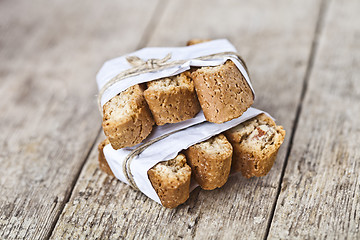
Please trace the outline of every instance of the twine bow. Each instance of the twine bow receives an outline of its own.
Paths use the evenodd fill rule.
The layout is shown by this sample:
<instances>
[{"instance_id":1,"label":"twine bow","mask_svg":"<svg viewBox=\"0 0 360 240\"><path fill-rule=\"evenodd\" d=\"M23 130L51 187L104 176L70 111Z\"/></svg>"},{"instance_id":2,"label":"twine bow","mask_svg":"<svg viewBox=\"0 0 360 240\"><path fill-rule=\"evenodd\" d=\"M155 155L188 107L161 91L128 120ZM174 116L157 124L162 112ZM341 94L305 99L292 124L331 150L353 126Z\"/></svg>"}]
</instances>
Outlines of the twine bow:
<instances>
[{"instance_id":1,"label":"twine bow","mask_svg":"<svg viewBox=\"0 0 360 240\"><path fill-rule=\"evenodd\" d=\"M165 58L159 59L149 59L146 61L145 61L140 58L136 56L130 56L126 57L126 59L133 67L137 67L142 66L145 68L155 69L163 65L169 60L171 59L171 52L164 57Z\"/></svg>"},{"instance_id":2,"label":"twine bow","mask_svg":"<svg viewBox=\"0 0 360 240\"><path fill-rule=\"evenodd\" d=\"M140 58L136 56L129 56L125 59L134 67L120 73L110 80L103 86L99 92L98 98L98 102L99 112L103 113L101 104L101 100L102 96L106 90L116 83L124 79L151 72L158 71L168 68L181 65L190 60L189 59L172 61L168 61L171 59L171 52L164 57L165 58L159 59L150 59L145 61ZM221 52L223 53L218 53L200 57L193 59L196 60L210 60L215 59L221 57L232 56L236 56L239 60L240 63L244 68L247 72L247 68L245 63L242 59L241 56L234 52Z\"/></svg>"}]
</instances>

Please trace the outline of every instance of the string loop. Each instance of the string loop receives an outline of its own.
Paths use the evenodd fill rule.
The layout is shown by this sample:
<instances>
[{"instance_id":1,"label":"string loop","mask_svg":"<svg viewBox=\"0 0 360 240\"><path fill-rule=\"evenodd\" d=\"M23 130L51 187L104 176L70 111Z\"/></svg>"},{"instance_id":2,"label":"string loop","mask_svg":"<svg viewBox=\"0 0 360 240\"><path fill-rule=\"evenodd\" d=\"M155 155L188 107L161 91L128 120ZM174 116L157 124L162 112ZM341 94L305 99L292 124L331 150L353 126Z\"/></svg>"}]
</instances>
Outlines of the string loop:
<instances>
[{"instance_id":1,"label":"string loop","mask_svg":"<svg viewBox=\"0 0 360 240\"><path fill-rule=\"evenodd\" d=\"M154 72L169 68L176 66L180 66L190 60L190 59L172 61L168 61L171 59L171 52L164 57L165 58L159 59L150 59L145 61L140 58L136 56L128 56L126 59L133 67L127 70L121 72L113 78L106 83L101 89L98 96L98 101L99 111L103 114L101 103L101 99L105 91L113 85L118 82L122 80L127 78L137 76L146 73ZM234 52L225 52L221 53L213 54L192 59L193 60L211 60L218 59L222 57L236 57L247 72L247 68L245 63L242 59L241 56Z\"/></svg>"}]
</instances>

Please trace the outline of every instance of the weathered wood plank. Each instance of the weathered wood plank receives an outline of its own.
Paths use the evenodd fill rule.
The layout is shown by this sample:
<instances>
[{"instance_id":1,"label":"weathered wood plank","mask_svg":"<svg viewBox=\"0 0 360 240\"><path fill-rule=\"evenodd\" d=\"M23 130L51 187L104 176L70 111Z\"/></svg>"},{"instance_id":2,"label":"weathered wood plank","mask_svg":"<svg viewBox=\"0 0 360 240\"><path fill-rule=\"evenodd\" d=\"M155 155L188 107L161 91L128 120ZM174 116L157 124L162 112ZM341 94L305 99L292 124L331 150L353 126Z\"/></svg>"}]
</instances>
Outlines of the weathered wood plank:
<instances>
[{"instance_id":1,"label":"weathered wood plank","mask_svg":"<svg viewBox=\"0 0 360 240\"><path fill-rule=\"evenodd\" d=\"M83 2L63 1L0 1L0 94L3 100L0 104L0 147L0 239L39 239L47 237L50 233L69 196L89 151L99 132L101 119L97 109L95 97L97 90L94 76L104 60L136 48L154 11L156 1L130 1Z\"/></svg>"},{"instance_id":2,"label":"weathered wood plank","mask_svg":"<svg viewBox=\"0 0 360 240\"><path fill-rule=\"evenodd\" d=\"M319 41L319 48L310 77L308 87L285 174L273 221L270 230L269 239L360 239L360 147L359 128L360 110L360 17L359 13L360 2L356 0L343 2L335 0L330 3L324 24L324 31Z\"/></svg>"},{"instance_id":3,"label":"weathered wood plank","mask_svg":"<svg viewBox=\"0 0 360 240\"><path fill-rule=\"evenodd\" d=\"M267 177L248 180L240 176L233 177L223 188L212 191L195 190L186 203L173 210L166 209L139 193L132 190L127 186L100 172L97 166L95 148L86 164L72 196L65 208L54 231L53 238L71 238L86 235L86 239L95 237L115 239L119 237L134 238L222 238L264 238L267 225L276 196L277 189L288 143L286 142L279 154L276 164ZM288 137L291 133L296 108L300 98L300 93L310 52L320 5L320 1L279 1L275 2L257 1L179 1L170 1L148 45L155 46L182 46L189 38L230 38L247 61L257 93L256 105L272 113L287 130Z\"/></svg>"}]
</instances>

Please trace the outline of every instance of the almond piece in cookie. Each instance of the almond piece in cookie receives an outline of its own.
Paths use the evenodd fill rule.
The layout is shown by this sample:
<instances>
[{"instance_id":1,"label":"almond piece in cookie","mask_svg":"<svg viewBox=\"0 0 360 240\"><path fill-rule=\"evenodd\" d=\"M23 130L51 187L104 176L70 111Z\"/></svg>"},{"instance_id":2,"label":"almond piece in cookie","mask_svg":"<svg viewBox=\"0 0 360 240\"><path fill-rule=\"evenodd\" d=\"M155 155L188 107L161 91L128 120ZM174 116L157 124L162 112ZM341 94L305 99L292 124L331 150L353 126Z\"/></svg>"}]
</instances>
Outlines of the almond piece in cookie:
<instances>
[{"instance_id":1,"label":"almond piece in cookie","mask_svg":"<svg viewBox=\"0 0 360 240\"><path fill-rule=\"evenodd\" d=\"M273 165L280 147L284 140L285 135L285 131L282 126L277 126L271 118L264 114L259 115L225 132L227 138L233 146L232 172L240 172L247 178L265 176L270 170Z\"/></svg>"}]
</instances>

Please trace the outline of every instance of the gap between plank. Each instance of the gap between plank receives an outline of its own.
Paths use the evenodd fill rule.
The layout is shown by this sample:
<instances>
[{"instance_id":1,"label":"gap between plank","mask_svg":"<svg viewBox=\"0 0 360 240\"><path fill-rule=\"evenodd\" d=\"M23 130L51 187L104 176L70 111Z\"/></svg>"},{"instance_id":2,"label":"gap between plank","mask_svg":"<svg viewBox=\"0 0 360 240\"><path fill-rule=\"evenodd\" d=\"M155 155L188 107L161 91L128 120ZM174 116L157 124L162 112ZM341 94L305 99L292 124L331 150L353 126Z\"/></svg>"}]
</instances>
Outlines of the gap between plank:
<instances>
[{"instance_id":1,"label":"gap between plank","mask_svg":"<svg viewBox=\"0 0 360 240\"><path fill-rule=\"evenodd\" d=\"M294 123L292 129L292 133L290 137L289 144L286 153L284 162L279 181L276 195L275 200L273 204L265 233L264 240L268 239L268 237L276 208L277 203L281 192L282 184L289 157L292 149L294 137L296 132L300 116L301 115L304 98L308 88L308 84L313 68L314 63L318 50L318 44L320 36L321 36L324 23L324 19L329 5L328 0L322 0L320 4L319 12L316 24L313 41L312 42L309 58L304 77L304 79L301 91L300 100L296 110L295 118Z\"/></svg>"},{"instance_id":2,"label":"gap between plank","mask_svg":"<svg viewBox=\"0 0 360 240\"><path fill-rule=\"evenodd\" d=\"M101 132L101 128L99 128L95 138L94 139L79 168L78 172L77 172L75 177L70 186L70 191L65 195L64 200L60 205L58 212L52 224L49 232L46 238L47 239L49 239L51 236L60 217L60 216L64 209L66 204L68 203L73 193L73 191L85 164L91 153L93 148L94 148L96 141L98 138Z\"/></svg>"},{"instance_id":3,"label":"gap between plank","mask_svg":"<svg viewBox=\"0 0 360 240\"><path fill-rule=\"evenodd\" d=\"M61 215L66 205L69 201L72 195L75 188L76 184L85 165L92 151L99 136L101 132L102 128L100 127L87 153L74 179L71 184L69 193L65 195L64 200L61 204L58 211L57 215L56 215L46 239L50 239L50 238ZM152 15L148 24L145 28L144 32L138 45L137 44L137 49L142 48L147 45L155 27L158 23L167 5L167 1L163 0L159 0Z\"/></svg>"}]
</instances>

